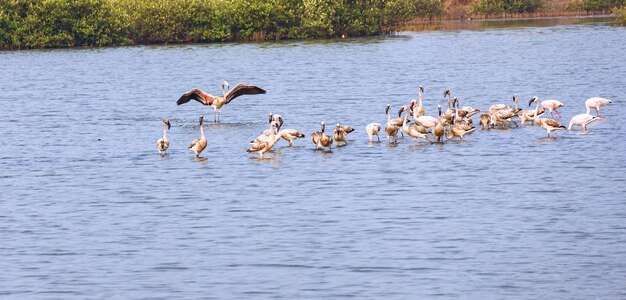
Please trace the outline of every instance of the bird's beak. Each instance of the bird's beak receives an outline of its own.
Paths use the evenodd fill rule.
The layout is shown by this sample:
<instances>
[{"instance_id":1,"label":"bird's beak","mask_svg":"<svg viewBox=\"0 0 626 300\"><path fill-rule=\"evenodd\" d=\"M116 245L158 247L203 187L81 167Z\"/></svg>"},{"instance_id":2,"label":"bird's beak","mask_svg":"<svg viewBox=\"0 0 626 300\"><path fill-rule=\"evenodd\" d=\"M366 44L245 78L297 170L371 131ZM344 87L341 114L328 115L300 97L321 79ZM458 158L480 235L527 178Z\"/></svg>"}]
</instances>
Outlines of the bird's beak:
<instances>
[{"instance_id":1,"label":"bird's beak","mask_svg":"<svg viewBox=\"0 0 626 300\"><path fill-rule=\"evenodd\" d=\"M398 114L399 117L401 117L402 112L407 108L404 106L402 106L399 111Z\"/></svg>"},{"instance_id":2,"label":"bird's beak","mask_svg":"<svg viewBox=\"0 0 626 300\"><path fill-rule=\"evenodd\" d=\"M171 129L171 124L169 120L166 120L166 125L168 126L168 130Z\"/></svg>"},{"instance_id":3,"label":"bird's beak","mask_svg":"<svg viewBox=\"0 0 626 300\"><path fill-rule=\"evenodd\" d=\"M388 114L389 112L390 107L389 104L386 108L385 113Z\"/></svg>"},{"instance_id":4,"label":"bird's beak","mask_svg":"<svg viewBox=\"0 0 626 300\"><path fill-rule=\"evenodd\" d=\"M423 87L421 86L419 86L419 91L423 93L424 91Z\"/></svg>"},{"instance_id":5,"label":"bird's beak","mask_svg":"<svg viewBox=\"0 0 626 300\"><path fill-rule=\"evenodd\" d=\"M201 115L199 121L200 125L202 125L203 121L203 115Z\"/></svg>"},{"instance_id":6,"label":"bird's beak","mask_svg":"<svg viewBox=\"0 0 626 300\"><path fill-rule=\"evenodd\" d=\"M535 100L534 96L533 99L532 97L529 101L529 106L531 106L531 105Z\"/></svg>"}]
</instances>

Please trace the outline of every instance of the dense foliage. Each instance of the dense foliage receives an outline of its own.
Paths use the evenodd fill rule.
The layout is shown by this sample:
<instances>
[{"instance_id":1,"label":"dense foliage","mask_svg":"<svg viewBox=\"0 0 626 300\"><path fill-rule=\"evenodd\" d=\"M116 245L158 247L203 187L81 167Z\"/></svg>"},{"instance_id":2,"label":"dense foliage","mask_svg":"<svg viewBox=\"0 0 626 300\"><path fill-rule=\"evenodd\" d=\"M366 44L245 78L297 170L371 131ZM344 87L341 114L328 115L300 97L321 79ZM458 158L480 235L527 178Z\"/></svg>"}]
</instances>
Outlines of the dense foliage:
<instances>
[{"instance_id":1,"label":"dense foliage","mask_svg":"<svg viewBox=\"0 0 626 300\"><path fill-rule=\"evenodd\" d=\"M472 3L472 12L475 13L488 15L492 14L511 13L522 13L533 12L539 9L543 6L543 0L478 0Z\"/></svg>"},{"instance_id":2,"label":"dense foliage","mask_svg":"<svg viewBox=\"0 0 626 300\"><path fill-rule=\"evenodd\" d=\"M32 48L164 43L224 41L331 37L345 35L352 36L382 34L393 24L417 16L438 16L443 10L443 0L0 0L0 48Z\"/></svg>"},{"instance_id":3,"label":"dense foliage","mask_svg":"<svg viewBox=\"0 0 626 300\"><path fill-rule=\"evenodd\" d=\"M612 14L618 24L621 24L626 26L626 6L622 6L624 7L612 9L614 10Z\"/></svg>"},{"instance_id":4,"label":"dense foliage","mask_svg":"<svg viewBox=\"0 0 626 300\"><path fill-rule=\"evenodd\" d=\"M615 8L620 7L626 4L626 0L574 0L568 4L568 8L573 10L596 11L606 11Z\"/></svg>"}]
</instances>

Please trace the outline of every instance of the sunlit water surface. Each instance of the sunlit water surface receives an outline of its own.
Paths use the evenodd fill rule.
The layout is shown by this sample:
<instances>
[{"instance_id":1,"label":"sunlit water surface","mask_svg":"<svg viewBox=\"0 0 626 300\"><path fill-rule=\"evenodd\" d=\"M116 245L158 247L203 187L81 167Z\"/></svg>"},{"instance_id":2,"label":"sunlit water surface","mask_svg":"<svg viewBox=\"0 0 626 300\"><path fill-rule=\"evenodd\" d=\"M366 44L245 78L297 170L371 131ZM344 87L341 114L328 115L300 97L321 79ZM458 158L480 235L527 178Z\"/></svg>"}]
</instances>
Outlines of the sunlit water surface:
<instances>
[{"instance_id":1,"label":"sunlit water surface","mask_svg":"<svg viewBox=\"0 0 626 300\"><path fill-rule=\"evenodd\" d=\"M336 40L0 52L0 134L0 298L287 298L420 298L626 299L626 166L623 116L626 91L626 28L595 22L544 27L518 26L473 30L406 32L390 37ZM370 122L385 122L384 106L390 102L393 111L417 96L417 84L424 85L427 114L436 114L436 104L446 105L441 93L447 88L465 104L485 109L496 103L512 104L511 95L518 94L524 107L533 95L564 101L563 122L584 110L584 100L595 95L613 99L613 104L604 108L602 120L591 125L589 133L560 132L557 139L545 139L545 131L531 125L509 130L477 131L464 141L430 145L405 139L392 147L385 142L369 144L363 127ZM267 95L238 97L222 111L222 124L212 124L213 111L194 102L179 107L174 103L183 92L195 86L218 95L220 81L253 83L267 89ZM281 140L265 161L245 152L248 142L267 127L267 113L282 113L286 127L301 130L308 136L289 147ZM315 151L309 137L322 120L332 127L337 121L354 126L349 145L327 152ZM199 133L198 114L205 113L208 146L199 161L186 147ZM164 116L172 119L169 156L158 156L155 146Z\"/></svg>"}]
</instances>

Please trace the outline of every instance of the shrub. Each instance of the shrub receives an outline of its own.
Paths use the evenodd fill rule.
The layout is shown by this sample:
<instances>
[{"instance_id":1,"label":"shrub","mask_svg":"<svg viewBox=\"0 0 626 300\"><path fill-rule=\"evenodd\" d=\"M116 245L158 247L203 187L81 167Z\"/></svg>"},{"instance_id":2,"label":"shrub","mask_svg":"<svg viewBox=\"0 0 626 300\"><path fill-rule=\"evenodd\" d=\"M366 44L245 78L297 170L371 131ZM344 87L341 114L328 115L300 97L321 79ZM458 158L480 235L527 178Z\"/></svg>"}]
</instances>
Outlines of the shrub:
<instances>
[{"instance_id":1,"label":"shrub","mask_svg":"<svg viewBox=\"0 0 626 300\"><path fill-rule=\"evenodd\" d=\"M477 0L472 5L472 12L477 13L489 15L489 14L508 13L518 13L533 12L542 7L543 5L542 0Z\"/></svg>"}]
</instances>

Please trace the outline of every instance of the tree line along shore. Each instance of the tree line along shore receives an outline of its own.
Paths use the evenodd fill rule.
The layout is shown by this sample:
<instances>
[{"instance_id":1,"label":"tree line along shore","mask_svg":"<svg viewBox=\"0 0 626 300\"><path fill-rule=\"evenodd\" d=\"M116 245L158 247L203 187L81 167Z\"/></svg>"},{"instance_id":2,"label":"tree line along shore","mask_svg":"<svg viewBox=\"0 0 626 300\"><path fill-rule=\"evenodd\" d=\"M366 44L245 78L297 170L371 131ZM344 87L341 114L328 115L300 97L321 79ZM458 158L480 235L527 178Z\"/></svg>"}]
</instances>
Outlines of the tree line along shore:
<instances>
[{"instance_id":1,"label":"tree line along shore","mask_svg":"<svg viewBox=\"0 0 626 300\"><path fill-rule=\"evenodd\" d=\"M466 19L474 16L482 18L508 16L530 13L541 15L541 11L558 12L571 12L602 13L613 12L616 20L626 24L626 0L0 0L0 49L16 49L109 46L121 45L264 40L324 38L377 35L393 32L395 27L414 19Z\"/></svg>"}]
</instances>

